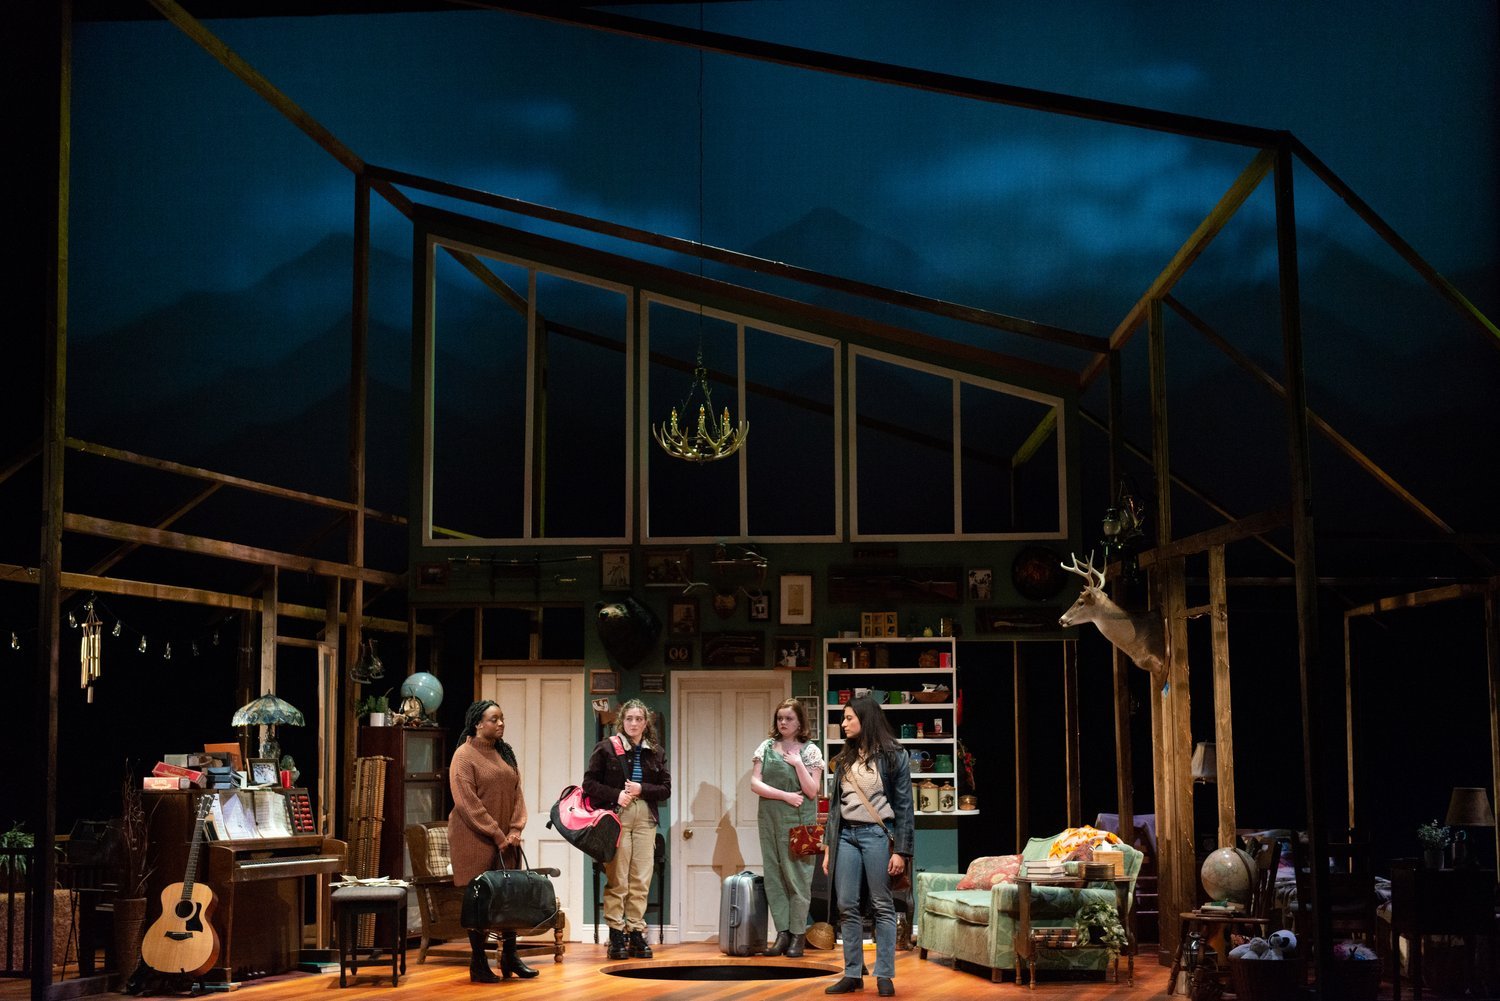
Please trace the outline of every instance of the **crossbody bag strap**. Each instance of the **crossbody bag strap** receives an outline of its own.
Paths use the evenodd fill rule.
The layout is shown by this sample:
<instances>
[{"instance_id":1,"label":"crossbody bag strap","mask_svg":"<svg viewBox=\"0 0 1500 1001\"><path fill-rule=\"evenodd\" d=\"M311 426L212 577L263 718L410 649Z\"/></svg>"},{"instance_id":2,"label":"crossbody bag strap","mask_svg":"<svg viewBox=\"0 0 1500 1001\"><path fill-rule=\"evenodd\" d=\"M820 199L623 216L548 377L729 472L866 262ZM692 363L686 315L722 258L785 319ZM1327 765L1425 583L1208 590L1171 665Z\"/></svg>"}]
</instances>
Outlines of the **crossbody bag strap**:
<instances>
[{"instance_id":1,"label":"crossbody bag strap","mask_svg":"<svg viewBox=\"0 0 1500 1001\"><path fill-rule=\"evenodd\" d=\"M868 798L863 792L858 781L851 776L851 783L857 795L883 829L889 838L894 842L894 838L884 820L875 809Z\"/></svg>"}]
</instances>

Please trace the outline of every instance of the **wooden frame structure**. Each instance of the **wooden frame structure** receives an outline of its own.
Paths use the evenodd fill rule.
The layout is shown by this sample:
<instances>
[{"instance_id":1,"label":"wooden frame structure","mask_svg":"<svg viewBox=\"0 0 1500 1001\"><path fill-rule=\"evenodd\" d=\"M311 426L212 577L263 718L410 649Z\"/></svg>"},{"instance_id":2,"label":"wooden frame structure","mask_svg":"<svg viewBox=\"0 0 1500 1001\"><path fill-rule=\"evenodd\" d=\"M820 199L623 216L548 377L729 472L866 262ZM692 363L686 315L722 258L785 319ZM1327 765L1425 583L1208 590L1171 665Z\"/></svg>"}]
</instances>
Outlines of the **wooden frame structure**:
<instances>
[{"instance_id":1,"label":"wooden frame structure","mask_svg":"<svg viewBox=\"0 0 1500 1001\"><path fill-rule=\"evenodd\" d=\"M1262 181L1270 175L1274 189L1285 385L1252 370L1285 399L1292 492L1284 519L1292 529L1296 595L1305 770L1304 790L1314 857L1322 855L1326 839L1316 780L1323 752L1313 721L1318 717L1316 565L1309 484L1308 428L1335 434L1308 411L1302 352L1292 167L1301 161L1488 341L1500 348L1500 330L1295 137L1287 133L935 73L577 8L495 1L473 5L646 40L973 100L1243 146L1256 153L1218 203L1106 338L875 286L488 194L464 192L484 204L714 261L1088 352L1091 357L1077 377L1080 388L1109 373L1111 486L1126 443L1121 432L1120 351L1143 324L1150 340L1153 463L1160 506L1156 516L1159 545L1143 562L1158 564L1154 590L1169 627L1169 697L1153 701L1153 768L1163 832L1163 914L1184 909L1192 884L1187 678L1182 560L1188 552L1210 551L1221 830L1232 828L1233 785L1221 778L1234 759L1227 698L1227 621L1224 610L1224 543L1265 532L1272 521L1233 517L1216 505L1231 523L1191 540L1174 540L1169 496L1175 477L1168 456L1164 303L1212 341L1217 338L1171 295L1176 283ZM298 498L338 509L347 520L346 560L337 564L171 532L172 514L155 527L129 525L64 513L65 398L71 12L65 5L41 18L55 75L43 97L51 118L52 163L52 287L47 290L43 437L40 448L44 518L39 566L44 781L38 876L50 882L55 826L59 610L65 588L87 587L233 607L258 604L262 614L262 673L274 660L276 615L320 613L346 668L354 663L364 622L365 584L399 585L401 578L365 567L365 523L386 518L365 505L365 426L370 194L374 192L410 219L414 204L399 185L454 195L456 187L369 165L172 0L148 0L151 6L349 170L353 177L355 250L351 359L349 499ZM268 568L270 578L259 599L109 579L61 572L62 532L85 532L135 544L183 549ZM1133 823L1125 671L1117 653L1114 666L1118 796L1122 828ZM279 568L316 573L329 580L325 609L289 609L279 602L275 574ZM44 895L34 946L34 997L50 997L51 901ZM1032 362L926 338L922 346L958 359L1042 374ZM1496 715L1496 587L1485 591L1493 722ZM1453 530L1366 458L1360 464L1447 535ZM498 295L515 305L517 295L471 254L454 256ZM1327 941L1328 915L1319 906L1324 874L1314 869L1312 905L1318 913L1316 940ZM203 497L225 485L252 486L206 475ZM880 336L905 338L907 333L855 320ZM1162 944L1168 953L1176 946L1176 928L1166 924ZM1069 789L1069 815L1076 812L1076 790ZM1336 438L1348 454L1358 449Z\"/></svg>"}]
</instances>

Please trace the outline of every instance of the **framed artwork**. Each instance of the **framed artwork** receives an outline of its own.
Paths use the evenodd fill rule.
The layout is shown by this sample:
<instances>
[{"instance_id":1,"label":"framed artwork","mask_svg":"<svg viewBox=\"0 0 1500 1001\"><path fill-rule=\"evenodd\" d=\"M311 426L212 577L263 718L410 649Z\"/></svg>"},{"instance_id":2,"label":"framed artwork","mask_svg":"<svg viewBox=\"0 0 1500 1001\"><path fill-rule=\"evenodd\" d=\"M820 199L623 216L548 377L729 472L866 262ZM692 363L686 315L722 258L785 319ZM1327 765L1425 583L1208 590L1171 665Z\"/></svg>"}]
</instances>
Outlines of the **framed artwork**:
<instances>
[{"instance_id":1,"label":"framed artwork","mask_svg":"<svg viewBox=\"0 0 1500 1001\"><path fill-rule=\"evenodd\" d=\"M600 579L600 589L604 591L628 591L631 587L631 568L630 561L631 551L627 549L605 549L599 551Z\"/></svg>"},{"instance_id":2,"label":"framed artwork","mask_svg":"<svg viewBox=\"0 0 1500 1001\"><path fill-rule=\"evenodd\" d=\"M702 642L702 663L708 667L763 667L765 663L764 655L764 635L759 632L721 632L704 634Z\"/></svg>"},{"instance_id":3,"label":"framed artwork","mask_svg":"<svg viewBox=\"0 0 1500 1001\"><path fill-rule=\"evenodd\" d=\"M446 587L449 577L449 564L445 563L420 563L416 565L414 575L416 588L423 590L439 590Z\"/></svg>"},{"instance_id":4,"label":"framed artwork","mask_svg":"<svg viewBox=\"0 0 1500 1001\"><path fill-rule=\"evenodd\" d=\"M669 642L664 645L664 661L667 665L675 667L685 667L693 662L693 644L689 641L681 641L679 642Z\"/></svg>"},{"instance_id":5,"label":"framed artwork","mask_svg":"<svg viewBox=\"0 0 1500 1001\"><path fill-rule=\"evenodd\" d=\"M733 590L721 590L715 592L711 600L711 606L716 615L721 619L728 619L733 615L738 606L738 592Z\"/></svg>"},{"instance_id":6,"label":"framed artwork","mask_svg":"<svg viewBox=\"0 0 1500 1001\"><path fill-rule=\"evenodd\" d=\"M869 637L874 638L898 636L898 615L894 610L885 612L861 612L861 637Z\"/></svg>"},{"instance_id":7,"label":"framed artwork","mask_svg":"<svg viewBox=\"0 0 1500 1001\"><path fill-rule=\"evenodd\" d=\"M967 579L967 594L970 601L992 601L993 589L993 568L974 568L968 570Z\"/></svg>"},{"instance_id":8,"label":"framed artwork","mask_svg":"<svg viewBox=\"0 0 1500 1001\"><path fill-rule=\"evenodd\" d=\"M775 659L773 667L786 669L807 669L811 667L812 638L803 636L780 636L775 639L773 650Z\"/></svg>"},{"instance_id":9,"label":"framed artwork","mask_svg":"<svg viewBox=\"0 0 1500 1001\"><path fill-rule=\"evenodd\" d=\"M643 566L644 582L646 587L683 587L692 581L692 551L684 547L648 550L643 552Z\"/></svg>"},{"instance_id":10,"label":"framed artwork","mask_svg":"<svg viewBox=\"0 0 1500 1001\"><path fill-rule=\"evenodd\" d=\"M797 572L780 575L780 625L809 625L813 622L812 589L813 578L811 573Z\"/></svg>"},{"instance_id":11,"label":"framed artwork","mask_svg":"<svg viewBox=\"0 0 1500 1001\"><path fill-rule=\"evenodd\" d=\"M618 672L611 670L589 670L590 694L612 694L620 692Z\"/></svg>"},{"instance_id":12,"label":"framed artwork","mask_svg":"<svg viewBox=\"0 0 1500 1001\"><path fill-rule=\"evenodd\" d=\"M674 636L696 636L699 631L699 611L697 598L676 598L671 601L669 615L669 633Z\"/></svg>"},{"instance_id":13,"label":"framed artwork","mask_svg":"<svg viewBox=\"0 0 1500 1001\"><path fill-rule=\"evenodd\" d=\"M659 673L642 673L640 680L640 692L645 693L665 693L666 689L665 680L665 674Z\"/></svg>"},{"instance_id":14,"label":"framed artwork","mask_svg":"<svg viewBox=\"0 0 1500 1001\"><path fill-rule=\"evenodd\" d=\"M278 763L275 759L263 758L251 758L249 764L249 784L254 785L280 786Z\"/></svg>"},{"instance_id":15,"label":"framed artwork","mask_svg":"<svg viewBox=\"0 0 1500 1001\"><path fill-rule=\"evenodd\" d=\"M770 602L769 595L764 593L750 595L748 605L748 617L750 621L770 621Z\"/></svg>"}]
</instances>

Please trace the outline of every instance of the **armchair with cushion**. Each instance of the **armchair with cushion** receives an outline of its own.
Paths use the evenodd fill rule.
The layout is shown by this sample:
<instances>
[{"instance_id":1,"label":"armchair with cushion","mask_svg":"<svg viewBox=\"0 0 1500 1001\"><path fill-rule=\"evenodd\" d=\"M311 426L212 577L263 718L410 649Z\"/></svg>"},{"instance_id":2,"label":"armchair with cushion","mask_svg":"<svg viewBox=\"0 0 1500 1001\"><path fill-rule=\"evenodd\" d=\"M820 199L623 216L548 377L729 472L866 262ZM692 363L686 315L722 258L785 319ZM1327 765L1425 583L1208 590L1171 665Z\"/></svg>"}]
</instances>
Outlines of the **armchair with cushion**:
<instances>
[{"instance_id":1,"label":"armchair with cushion","mask_svg":"<svg viewBox=\"0 0 1500 1001\"><path fill-rule=\"evenodd\" d=\"M411 865L413 887L418 901L421 924L421 939L418 962L424 963L432 943L452 940L464 943L463 959L468 960L467 931L461 924L460 917L465 888L453 885L446 820L409 825L405 830ZM555 962L561 963L565 950L566 915L560 910L554 923L518 933L521 938L551 935L551 942L520 942L521 950L552 950Z\"/></svg>"},{"instance_id":2,"label":"armchair with cushion","mask_svg":"<svg viewBox=\"0 0 1500 1001\"><path fill-rule=\"evenodd\" d=\"M1019 932L1019 897L1015 877L1021 863L1049 858L1055 844L1072 833L1066 831L1051 837L1030 839L1021 855L975 860L966 874L919 872L915 881L918 943L922 960L931 951L990 969L992 982L1000 982L1002 971L1016 967L1016 936ZM1071 927L1078 909L1087 901L1097 899L1115 903L1115 890L1107 887L1083 888L1035 885L1031 913L1033 927ZM1109 956L1101 949L1050 950L1038 959L1039 968L1105 970ZM1124 874L1131 879L1129 898L1133 903L1134 883L1143 859L1142 853L1127 845L1111 845L1123 854Z\"/></svg>"}]
</instances>

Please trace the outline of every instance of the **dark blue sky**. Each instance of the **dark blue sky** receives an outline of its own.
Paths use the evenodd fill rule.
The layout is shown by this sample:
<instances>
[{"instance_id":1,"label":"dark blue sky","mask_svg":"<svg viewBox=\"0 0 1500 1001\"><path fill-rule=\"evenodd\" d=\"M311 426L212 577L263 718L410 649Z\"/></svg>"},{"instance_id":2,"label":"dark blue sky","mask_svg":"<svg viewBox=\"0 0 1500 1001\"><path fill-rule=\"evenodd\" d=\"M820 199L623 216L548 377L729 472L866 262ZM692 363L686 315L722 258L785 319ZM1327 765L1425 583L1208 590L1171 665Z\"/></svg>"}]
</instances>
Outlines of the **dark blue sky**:
<instances>
[{"instance_id":1,"label":"dark blue sky","mask_svg":"<svg viewBox=\"0 0 1500 1001\"><path fill-rule=\"evenodd\" d=\"M1496 266L1496 6L1460 0L1435 6L1386 3L1058 3L716 3L701 11L705 28L980 78L1292 130L1443 271L1458 274ZM827 207L912 250L921 269L854 276L1023 312L1097 333L1113 322L1249 158L1242 150L711 56L703 60L703 235L711 242L743 249ZM211 28L366 159L687 237L699 234L699 56L689 51L492 13L212 21ZM348 175L168 24L81 24L75 49L73 336L81 342L196 288L243 287L350 222ZM1378 254L1340 206L1303 173L1298 202L1304 227L1331 232L1363 254ZM1224 240L1261 243L1269 199L1258 199ZM637 13L697 23L697 7L642 8ZM1270 268L1267 246L1236 260L1234 270ZM404 252L404 226L379 225L378 239ZM1111 281L1074 302L1080 272ZM849 261L809 259L795 262L847 273Z\"/></svg>"}]
</instances>

